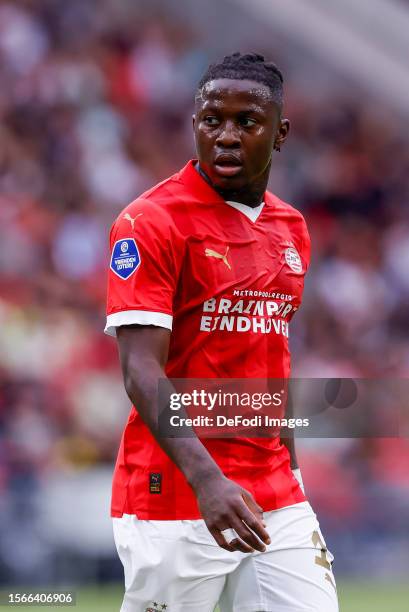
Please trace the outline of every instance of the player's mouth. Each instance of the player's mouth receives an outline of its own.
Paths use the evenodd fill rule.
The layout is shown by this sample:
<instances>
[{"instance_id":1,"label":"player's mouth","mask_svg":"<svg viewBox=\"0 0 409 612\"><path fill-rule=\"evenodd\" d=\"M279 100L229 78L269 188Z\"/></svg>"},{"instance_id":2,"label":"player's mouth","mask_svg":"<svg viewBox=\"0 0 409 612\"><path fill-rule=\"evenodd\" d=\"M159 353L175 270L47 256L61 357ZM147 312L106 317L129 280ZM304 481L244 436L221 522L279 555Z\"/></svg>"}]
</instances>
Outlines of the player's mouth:
<instances>
[{"instance_id":1,"label":"player's mouth","mask_svg":"<svg viewBox=\"0 0 409 612\"><path fill-rule=\"evenodd\" d=\"M233 154L221 154L215 157L213 166L216 173L220 176L227 177L231 177L235 176L241 172L243 165L239 157Z\"/></svg>"}]
</instances>

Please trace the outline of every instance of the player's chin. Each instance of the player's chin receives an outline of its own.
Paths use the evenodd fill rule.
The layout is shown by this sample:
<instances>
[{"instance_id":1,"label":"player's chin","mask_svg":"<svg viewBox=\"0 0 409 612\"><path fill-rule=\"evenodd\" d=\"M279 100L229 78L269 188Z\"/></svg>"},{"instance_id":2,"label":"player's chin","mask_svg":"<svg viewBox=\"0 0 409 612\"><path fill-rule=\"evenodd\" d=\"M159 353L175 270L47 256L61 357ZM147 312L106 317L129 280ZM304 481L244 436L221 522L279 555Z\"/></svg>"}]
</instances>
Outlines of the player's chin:
<instances>
[{"instance_id":1,"label":"player's chin","mask_svg":"<svg viewBox=\"0 0 409 612\"><path fill-rule=\"evenodd\" d=\"M217 172L212 172L211 177L212 182L215 187L222 189L228 189L235 190L240 189L246 186L247 182L246 177L242 169L232 176L221 174Z\"/></svg>"}]
</instances>

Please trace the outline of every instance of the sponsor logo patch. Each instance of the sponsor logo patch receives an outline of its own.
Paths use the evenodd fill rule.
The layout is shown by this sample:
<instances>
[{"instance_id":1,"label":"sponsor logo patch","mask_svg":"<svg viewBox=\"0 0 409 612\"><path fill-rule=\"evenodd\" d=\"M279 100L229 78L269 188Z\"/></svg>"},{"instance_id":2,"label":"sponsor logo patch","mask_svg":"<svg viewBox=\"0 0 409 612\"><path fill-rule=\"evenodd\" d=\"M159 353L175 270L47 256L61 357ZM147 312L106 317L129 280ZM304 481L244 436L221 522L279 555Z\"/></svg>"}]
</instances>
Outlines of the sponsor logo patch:
<instances>
[{"instance_id":1,"label":"sponsor logo patch","mask_svg":"<svg viewBox=\"0 0 409 612\"><path fill-rule=\"evenodd\" d=\"M296 273L300 273L303 271L301 259L296 249L292 247L288 247L285 252L285 260L288 266Z\"/></svg>"},{"instance_id":2,"label":"sponsor logo patch","mask_svg":"<svg viewBox=\"0 0 409 612\"><path fill-rule=\"evenodd\" d=\"M149 476L149 490L151 494L159 494L161 493L162 485L162 474L160 473L150 473Z\"/></svg>"},{"instance_id":3,"label":"sponsor logo patch","mask_svg":"<svg viewBox=\"0 0 409 612\"><path fill-rule=\"evenodd\" d=\"M129 278L137 269L141 262L141 260L137 245L133 238L126 238L120 240L115 243L112 253L110 265L111 270L119 277L125 280Z\"/></svg>"}]
</instances>

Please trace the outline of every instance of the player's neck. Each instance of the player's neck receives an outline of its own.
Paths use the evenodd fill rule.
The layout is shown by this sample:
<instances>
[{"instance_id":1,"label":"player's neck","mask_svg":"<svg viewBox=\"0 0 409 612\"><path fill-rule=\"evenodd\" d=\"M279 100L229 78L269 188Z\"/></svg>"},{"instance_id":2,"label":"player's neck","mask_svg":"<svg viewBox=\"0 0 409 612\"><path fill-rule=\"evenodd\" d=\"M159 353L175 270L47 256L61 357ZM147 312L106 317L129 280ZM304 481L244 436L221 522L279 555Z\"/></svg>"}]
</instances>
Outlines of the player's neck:
<instances>
[{"instance_id":1,"label":"player's neck","mask_svg":"<svg viewBox=\"0 0 409 612\"><path fill-rule=\"evenodd\" d=\"M258 181L251 185L238 190L221 189L214 185L208 176L201 167L199 163L196 163L196 168L199 173L206 182L226 201L232 201L244 204L252 208L258 207L264 200L264 195L266 191L270 167L267 169L266 173L262 175Z\"/></svg>"}]
</instances>

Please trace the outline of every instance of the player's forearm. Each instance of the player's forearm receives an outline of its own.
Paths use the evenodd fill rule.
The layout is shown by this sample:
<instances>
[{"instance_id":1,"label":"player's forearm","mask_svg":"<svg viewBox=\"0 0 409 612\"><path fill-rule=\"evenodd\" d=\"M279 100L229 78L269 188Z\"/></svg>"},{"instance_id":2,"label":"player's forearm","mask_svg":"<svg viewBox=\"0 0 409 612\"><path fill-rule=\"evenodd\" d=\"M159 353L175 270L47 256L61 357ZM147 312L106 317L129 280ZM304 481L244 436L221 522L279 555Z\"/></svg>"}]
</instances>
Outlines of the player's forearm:
<instances>
[{"instance_id":1,"label":"player's forearm","mask_svg":"<svg viewBox=\"0 0 409 612\"><path fill-rule=\"evenodd\" d=\"M125 386L128 396L159 445L175 464L179 467L194 490L198 488L203 480L210 477L223 477L220 469L196 435L195 431L191 428L186 427L186 437L171 438L164 436L159 427L159 410L158 381L161 380L163 390L168 386L168 397L174 390L164 372L157 363L151 361L144 364L144 367L135 368L125 376ZM181 417L186 416L181 408L179 412ZM161 401L166 404L166 397L161 397Z\"/></svg>"},{"instance_id":2,"label":"player's forearm","mask_svg":"<svg viewBox=\"0 0 409 612\"><path fill-rule=\"evenodd\" d=\"M292 470L299 468L298 463L296 455L294 431L293 429L285 428L282 432L282 436L280 439L281 443L286 447L289 453L290 457L290 465ZM294 414L293 407L290 393L288 395L285 413L285 418L288 419L294 418Z\"/></svg>"},{"instance_id":3,"label":"player's forearm","mask_svg":"<svg viewBox=\"0 0 409 612\"><path fill-rule=\"evenodd\" d=\"M295 444L295 442L294 437L282 437L281 439L281 443L288 449L290 457L290 465L292 470L296 469L299 467L296 455Z\"/></svg>"}]
</instances>

